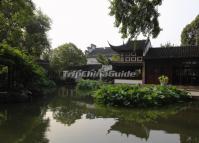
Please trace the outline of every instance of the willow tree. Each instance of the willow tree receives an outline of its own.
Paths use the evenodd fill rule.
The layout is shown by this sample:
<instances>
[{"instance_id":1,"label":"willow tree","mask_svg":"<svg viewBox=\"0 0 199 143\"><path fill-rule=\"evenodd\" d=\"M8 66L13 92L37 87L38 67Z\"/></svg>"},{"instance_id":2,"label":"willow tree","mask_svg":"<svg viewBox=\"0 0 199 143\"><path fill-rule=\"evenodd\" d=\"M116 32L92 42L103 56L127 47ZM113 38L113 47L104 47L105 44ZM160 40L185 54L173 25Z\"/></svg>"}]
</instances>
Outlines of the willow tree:
<instances>
[{"instance_id":1,"label":"willow tree","mask_svg":"<svg viewBox=\"0 0 199 143\"><path fill-rule=\"evenodd\" d=\"M134 38L141 34L142 34L147 37L151 36L155 39L159 34L161 30L158 19L160 15L158 11L158 6L162 5L162 0L110 0L110 15L115 17L115 26L119 28L120 28L120 33L122 34L122 38Z\"/></svg>"}]
</instances>

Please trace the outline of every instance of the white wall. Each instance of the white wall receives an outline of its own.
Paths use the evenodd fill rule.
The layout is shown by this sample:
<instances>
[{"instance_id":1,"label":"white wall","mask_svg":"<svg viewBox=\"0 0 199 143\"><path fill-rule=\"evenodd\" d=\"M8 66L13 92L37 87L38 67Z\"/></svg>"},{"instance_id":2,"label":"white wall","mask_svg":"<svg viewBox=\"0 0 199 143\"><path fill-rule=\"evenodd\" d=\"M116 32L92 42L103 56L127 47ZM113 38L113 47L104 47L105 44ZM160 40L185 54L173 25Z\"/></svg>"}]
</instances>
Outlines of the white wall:
<instances>
[{"instance_id":1,"label":"white wall","mask_svg":"<svg viewBox=\"0 0 199 143\"><path fill-rule=\"evenodd\" d=\"M142 80L132 80L118 79L114 79L114 83L117 84L143 84Z\"/></svg>"},{"instance_id":2,"label":"white wall","mask_svg":"<svg viewBox=\"0 0 199 143\"><path fill-rule=\"evenodd\" d=\"M96 58L87 58L87 64L100 64L97 60Z\"/></svg>"}]
</instances>

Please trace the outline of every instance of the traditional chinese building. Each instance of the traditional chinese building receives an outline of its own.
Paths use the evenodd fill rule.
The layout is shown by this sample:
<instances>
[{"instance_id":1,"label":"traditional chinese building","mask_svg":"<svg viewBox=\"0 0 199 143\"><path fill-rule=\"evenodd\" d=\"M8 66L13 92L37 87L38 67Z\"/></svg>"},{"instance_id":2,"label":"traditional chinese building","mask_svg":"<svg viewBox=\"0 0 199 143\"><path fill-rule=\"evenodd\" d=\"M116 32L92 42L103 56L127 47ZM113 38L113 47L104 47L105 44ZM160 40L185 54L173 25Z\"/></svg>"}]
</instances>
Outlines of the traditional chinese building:
<instances>
[{"instance_id":1,"label":"traditional chinese building","mask_svg":"<svg viewBox=\"0 0 199 143\"><path fill-rule=\"evenodd\" d=\"M119 72L123 71L127 71L136 72L137 73L134 79L132 80L140 80L142 83L143 78L144 68L144 58L145 54L150 47L151 47L151 43L150 40L142 40L130 41L130 39L127 43L119 46L114 46L110 44L109 44L112 49L118 53L120 57L120 61L112 61L113 70Z\"/></svg>"},{"instance_id":2,"label":"traditional chinese building","mask_svg":"<svg viewBox=\"0 0 199 143\"><path fill-rule=\"evenodd\" d=\"M164 48L166 47L152 48L150 40L138 40L136 41L129 41L125 44L118 46L114 46L110 44L111 49L118 53L121 56L119 61L112 62L113 70L118 71L139 71L137 76L132 80L142 80L142 83L149 84L157 84L159 83L158 79L161 75L165 75L169 77L169 83L175 85L199 85L199 46L188 46L170 47Z\"/></svg>"},{"instance_id":3,"label":"traditional chinese building","mask_svg":"<svg viewBox=\"0 0 199 143\"><path fill-rule=\"evenodd\" d=\"M144 66L145 72L143 78L144 79L144 83L158 83L158 77L161 75L166 75L168 76L170 80L170 84L177 85L199 85L199 47L197 46L181 46L179 47L158 48L149 48L149 49L144 58L144 60L145 68Z\"/></svg>"},{"instance_id":4,"label":"traditional chinese building","mask_svg":"<svg viewBox=\"0 0 199 143\"><path fill-rule=\"evenodd\" d=\"M87 61L87 65L100 65L100 64L97 60L97 56L102 55L106 56L107 58L111 60L112 58L112 56L117 55L118 55L116 52L109 47L104 47L106 48L102 47L99 47L99 49L96 45L92 44L91 45L89 48L88 46L86 51Z\"/></svg>"}]
</instances>

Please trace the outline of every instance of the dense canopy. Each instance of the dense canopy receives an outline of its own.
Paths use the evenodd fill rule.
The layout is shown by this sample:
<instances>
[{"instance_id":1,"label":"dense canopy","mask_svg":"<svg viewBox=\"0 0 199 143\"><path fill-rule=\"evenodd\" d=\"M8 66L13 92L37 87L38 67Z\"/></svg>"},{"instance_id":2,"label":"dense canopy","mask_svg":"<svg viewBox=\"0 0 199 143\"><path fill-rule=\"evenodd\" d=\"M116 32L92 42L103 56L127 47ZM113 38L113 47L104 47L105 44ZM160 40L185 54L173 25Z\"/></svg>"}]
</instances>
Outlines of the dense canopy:
<instances>
[{"instance_id":1,"label":"dense canopy","mask_svg":"<svg viewBox=\"0 0 199 143\"><path fill-rule=\"evenodd\" d=\"M194 20L183 29L181 36L181 44L186 46L189 45L199 45L199 14Z\"/></svg>"},{"instance_id":2,"label":"dense canopy","mask_svg":"<svg viewBox=\"0 0 199 143\"><path fill-rule=\"evenodd\" d=\"M50 61L51 65L55 70L60 71L65 70L72 66L80 66L86 64L86 57L83 52L74 45L75 44L70 43L66 43L53 50L50 57Z\"/></svg>"},{"instance_id":3,"label":"dense canopy","mask_svg":"<svg viewBox=\"0 0 199 143\"><path fill-rule=\"evenodd\" d=\"M161 5L162 4L162 0L110 0L111 5L110 8L110 15L115 17L115 26L119 28L123 38L134 38L139 35L142 34L147 37L151 36L155 39L159 34L161 30L158 19L159 15L157 7Z\"/></svg>"}]
</instances>

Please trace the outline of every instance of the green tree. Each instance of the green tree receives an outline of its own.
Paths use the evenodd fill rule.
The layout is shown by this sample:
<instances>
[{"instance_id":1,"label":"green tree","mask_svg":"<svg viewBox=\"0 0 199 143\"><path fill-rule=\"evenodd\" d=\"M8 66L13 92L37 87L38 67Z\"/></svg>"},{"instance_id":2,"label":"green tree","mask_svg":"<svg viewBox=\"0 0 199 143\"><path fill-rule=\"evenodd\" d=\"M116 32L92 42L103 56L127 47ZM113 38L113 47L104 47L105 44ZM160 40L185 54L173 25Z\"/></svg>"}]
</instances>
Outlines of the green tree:
<instances>
[{"instance_id":1,"label":"green tree","mask_svg":"<svg viewBox=\"0 0 199 143\"><path fill-rule=\"evenodd\" d=\"M184 45L199 45L199 14L193 21L184 28L181 34L181 44Z\"/></svg>"},{"instance_id":2,"label":"green tree","mask_svg":"<svg viewBox=\"0 0 199 143\"><path fill-rule=\"evenodd\" d=\"M145 36L150 37L148 36L153 36L153 38L156 38L159 34L161 30L158 19L159 15L157 7L161 5L162 4L162 0L110 0L110 5L111 3L110 10L110 15L115 17L115 26L119 28L123 38L131 38L131 39L136 37L142 33Z\"/></svg>"},{"instance_id":3,"label":"green tree","mask_svg":"<svg viewBox=\"0 0 199 143\"><path fill-rule=\"evenodd\" d=\"M104 55L100 54L96 56L98 57L96 58L98 62L102 64L103 65L108 65L109 63L109 59Z\"/></svg>"},{"instance_id":4,"label":"green tree","mask_svg":"<svg viewBox=\"0 0 199 143\"><path fill-rule=\"evenodd\" d=\"M62 45L57 48L53 50L52 51L50 58L50 63L53 69L54 69L59 72L63 70L67 69L72 66L80 66L86 64L86 57L83 52L74 45L75 44L69 43L65 43L67 44Z\"/></svg>"},{"instance_id":5,"label":"green tree","mask_svg":"<svg viewBox=\"0 0 199 143\"><path fill-rule=\"evenodd\" d=\"M34 14L34 9L35 9L34 5L31 0L18 0L12 1L14 0L1 0L0 3L0 43L5 42L6 42L12 47L22 47L23 36L23 32L26 24L29 20Z\"/></svg>"},{"instance_id":6,"label":"green tree","mask_svg":"<svg viewBox=\"0 0 199 143\"><path fill-rule=\"evenodd\" d=\"M11 87L15 82L13 89L12 87L12 91L14 88L17 89L21 90L21 88L23 89L27 89L31 91L36 91L40 92L42 88L49 87L54 85L55 84L51 82L46 75L46 73L43 68L36 64L34 60L29 56L25 53L16 48L10 47L9 45L5 44L0 44L0 64L2 61L5 66L9 66L7 70L12 80L12 84L10 81Z\"/></svg>"},{"instance_id":7,"label":"green tree","mask_svg":"<svg viewBox=\"0 0 199 143\"><path fill-rule=\"evenodd\" d=\"M34 4L31 0L18 0L14 1L10 0L1 0L0 3L0 43L6 42L11 47L17 47L21 50L25 51L30 55L38 59L41 55L46 49L50 49L50 45L49 41L47 37L47 33L50 29L50 19L40 11L36 11Z\"/></svg>"},{"instance_id":8,"label":"green tree","mask_svg":"<svg viewBox=\"0 0 199 143\"><path fill-rule=\"evenodd\" d=\"M161 47L164 48L174 47L176 45L172 44L170 43L172 42L166 42L165 44L161 44Z\"/></svg>"},{"instance_id":9,"label":"green tree","mask_svg":"<svg viewBox=\"0 0 199 143\"><path fill-rule=\"evenodd\" d=\"M37 11L37 13L29 20L27 25L26 26L26 30L24 35L25 35L24 47L27 52L31 55L35 57L39 58L43 52L46 52L50 50L50 44L47 35L47 33L50 29L50 20L48 16L44 15L41 11Z\"/></svg>"},{"instance_id":10,"label":"green tree","mask_svg":"<svg viewBox=\"0 0 199 143\"><path fill-rule=\"evenodd\" d=\"M120 61L121 59L119 55L114 55L111 57L112 61Z\"/></svg>"}]
</instances>

